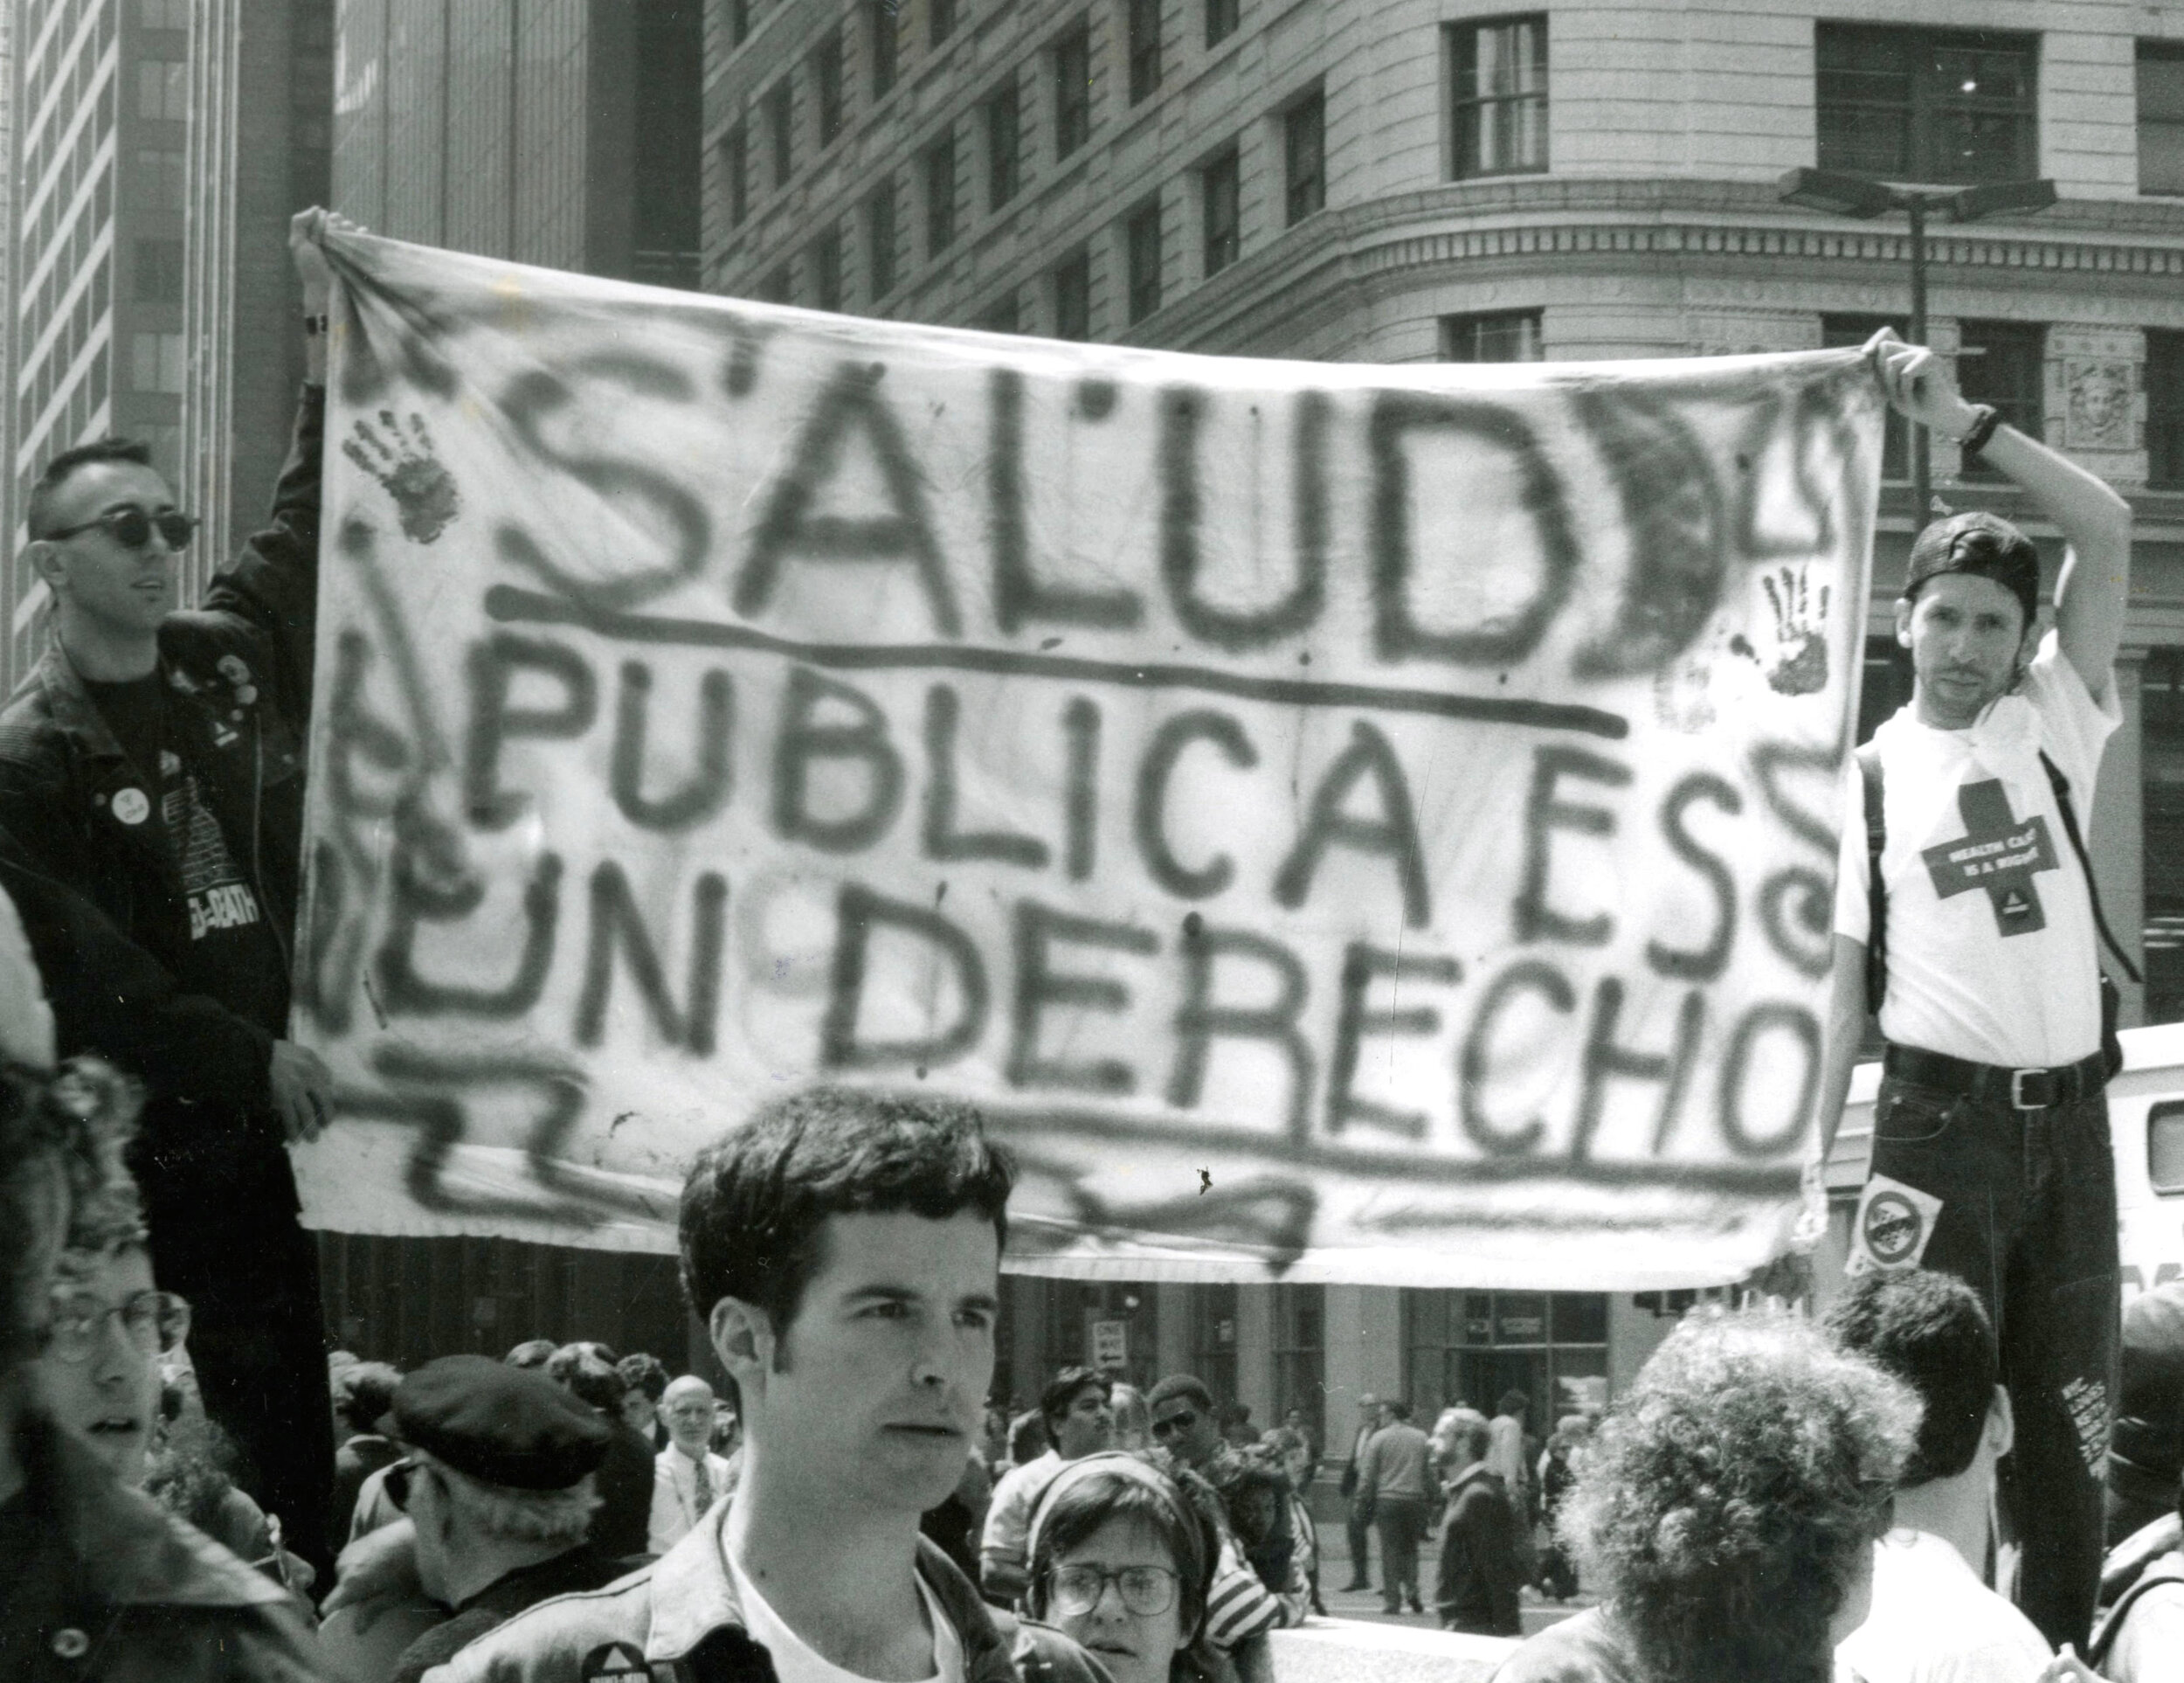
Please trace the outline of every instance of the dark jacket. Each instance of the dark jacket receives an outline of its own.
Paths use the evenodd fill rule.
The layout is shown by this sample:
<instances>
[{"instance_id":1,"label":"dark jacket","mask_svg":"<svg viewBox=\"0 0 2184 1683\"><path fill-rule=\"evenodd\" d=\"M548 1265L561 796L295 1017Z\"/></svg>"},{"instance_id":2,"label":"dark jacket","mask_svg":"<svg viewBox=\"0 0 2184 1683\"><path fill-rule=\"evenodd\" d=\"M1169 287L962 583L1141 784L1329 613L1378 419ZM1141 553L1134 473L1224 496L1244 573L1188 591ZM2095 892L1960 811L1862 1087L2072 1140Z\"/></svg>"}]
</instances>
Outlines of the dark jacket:
<instances>
[{"instance_id":1,"label":"dark jacket","mask_svg":"<svg viewBox=\"0 0 2184 1683\"><path fill-rule=\"evenodd\" d=\"M695 1528L655 1562L598 1591L560 1597L529 1610L467 1647L449 1666L430 1674L431 1683L581 1683L620 1673L668 1683L775 1683L771 1656L746 1633L737 1595L721 1554L721 1509L710 1522ZM1018 1622L986 1605L969 1580L935 1546L920 1539L917 1568L964 1643L966 1683L1110 1683L1105 1670L1061 1632L1028 1620Z\"/></svg>"},{"instance_id":2,"label":"dark jacket","mask_svg":"<svg viewBox=\"0 0 2184 1683\"><path fill-rule=\"evenodd\" d=\"M1518 1520L1504 1480L1481 1464L1475 1464L1451 1480L1439 1566L1437 1610L1443 1624L1459 1631L1487 1635L1512 1636L1521 1633L1518 1603L1523 1572L1517 1555Z\"/></svg>"},{"instance_id":3,"label":"dark jacket","mask_svg":"<svg viewBox=\"0 0 2184 1683\"><path fill-rule=\"evenodd\" d=\"M269 1022L249 1022L206 995L180 991L192 939L178 862L160 823L126 823L114 814L113 796L142 781L58 646L24 679L0 716L0 883L28 893L25 925L53 1000L60 1054L94 1049L145 1078L151 1101L143 1121L148 1143L160 1149L203 1128L194 1105L266 1110L267 1060L286 1010ZM159 631L160 666L168 681L169 731L284 949L290 947L300 876L305 739L311 692L324 396L321 387L305 387L291 453L276 489L273 520L211 583L200 606L169 614ZM126 963L108 953L95 970L84 952L55 944L95 912L94 945L134 948ZM118 1009L98 995L108 969L123 971L132 1008ZM266 1142L280 1141L267 1114Z\"/></svg>"},{"instance_id":4,"label":"dark jacket","mask_svg":"<svg viewBox=\"0 0 2184 1683\"><path fill-rule=\"evenodd\" d=\"M655 1457L643 1436L619 1418L600 1416L611 1432L605 1460L593 1477L601 1504L592 1518L591 1541L609 1558L644 1557L649 1553L649 1524L655 1483Z\"/></svg>"},{"instance_id":5,"label":"dark jacket","mask_svg":"<svg viewBox=\"0 0 2184 1683\"><path fill-rule=\"evenodd\" d=\"M41 1544L0 1600L0 1675L16 1683L305 1683L315 1677L311 1638L282 1590L137 1492L120 1486L85 1446L35 1413L19 1423L16 1438Z\"/></svg>"},{"instance_id":6,"label":"dark jacket","mask_svg":"<svg viewBox=\"0 0 2184 1683\"><path fill-rule=\"evenodd\" d=\"M620 1566L588 1542L552 1558L506 1574L457 1607L446 1622L420 1634L400 1655L386 1683L416 1683L429 1671L448 1661L469 1644L527 1609L557 1596L601 1588L622 1576Z\"/></svg>"}]
</instances>

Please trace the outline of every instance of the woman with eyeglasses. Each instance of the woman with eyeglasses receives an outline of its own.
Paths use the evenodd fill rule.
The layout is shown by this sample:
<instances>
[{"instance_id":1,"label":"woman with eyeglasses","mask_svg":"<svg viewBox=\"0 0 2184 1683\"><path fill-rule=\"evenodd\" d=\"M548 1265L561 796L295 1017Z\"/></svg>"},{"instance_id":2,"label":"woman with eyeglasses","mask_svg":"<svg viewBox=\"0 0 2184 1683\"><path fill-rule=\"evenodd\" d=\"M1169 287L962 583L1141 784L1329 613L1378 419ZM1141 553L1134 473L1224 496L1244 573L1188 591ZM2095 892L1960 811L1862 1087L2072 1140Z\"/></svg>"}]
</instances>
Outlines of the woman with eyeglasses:
<instances>
[{"instance_id":1,"label":"woman with eyeglasses","mask_svg":"<svg viewBox=\"0 0 2184 1683\"><path fill-rule=\"evenodd\" d=\"M1236 1670L1206 1637L1207 1612L1221 1547L1215 1525L1173 1480L1136 1454L1108 1451L1068 1463L1047 1486L1033 1513L1029 1535L1030 1581L1024 1601L1032 1616L1057 1626L1100 1659L1116 1683L1234 1683Z\"/></svg>"}]
</instances>

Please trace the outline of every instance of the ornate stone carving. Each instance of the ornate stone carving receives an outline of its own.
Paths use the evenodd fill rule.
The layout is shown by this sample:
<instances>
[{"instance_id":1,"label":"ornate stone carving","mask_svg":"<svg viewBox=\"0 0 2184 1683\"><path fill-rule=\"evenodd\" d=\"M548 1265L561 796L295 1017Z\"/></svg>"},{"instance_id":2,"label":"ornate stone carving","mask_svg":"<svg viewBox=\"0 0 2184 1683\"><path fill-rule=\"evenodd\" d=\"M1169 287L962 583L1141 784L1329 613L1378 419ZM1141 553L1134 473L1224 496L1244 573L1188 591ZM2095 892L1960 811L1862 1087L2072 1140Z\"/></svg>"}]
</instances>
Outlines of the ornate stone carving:
<instances>
[{"instance_id":1,"label":"ornate stone carving","mask_svg":"<svg viewBox=\"0 0 2184 1683\"><path fill-rule=\"evenodd\" d=\"M2070 359L2064 363L2065 408L2064 446L2070 450L2128 452L2134 444L2132 365L2129 362L2101 359Z\"/></svg>"}]
</instances>

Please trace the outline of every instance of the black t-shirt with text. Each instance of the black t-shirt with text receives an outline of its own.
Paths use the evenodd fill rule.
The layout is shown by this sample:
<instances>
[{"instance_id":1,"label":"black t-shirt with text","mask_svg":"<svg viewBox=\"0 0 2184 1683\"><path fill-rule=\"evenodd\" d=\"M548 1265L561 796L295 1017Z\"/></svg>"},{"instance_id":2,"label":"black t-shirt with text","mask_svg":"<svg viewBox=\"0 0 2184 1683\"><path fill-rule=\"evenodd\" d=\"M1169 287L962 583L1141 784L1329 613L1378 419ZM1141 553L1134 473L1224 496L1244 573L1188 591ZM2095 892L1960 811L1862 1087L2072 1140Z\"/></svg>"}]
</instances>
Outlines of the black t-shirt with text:
<instances>
[{"instance_id":1,"label":"black t-shirt with text","mask_svg":"<svg viewBox=\"0 0 2184 1683\"><path fill-rule=\"evenodd\" d=\"M114 796L113 814L124 822L159 822L176 862L184 904L179 910L190 936L176 978L185 991L204 994L272 1035L285 1035L287 994L285 957L245 865L251 837L228 838L203 798L200 779L173 746L178 734L169 731L168 693L163 672L156 670L141 679L115 683L85 681L85 688L142 782Z\"/></svg>"}]
</instances>

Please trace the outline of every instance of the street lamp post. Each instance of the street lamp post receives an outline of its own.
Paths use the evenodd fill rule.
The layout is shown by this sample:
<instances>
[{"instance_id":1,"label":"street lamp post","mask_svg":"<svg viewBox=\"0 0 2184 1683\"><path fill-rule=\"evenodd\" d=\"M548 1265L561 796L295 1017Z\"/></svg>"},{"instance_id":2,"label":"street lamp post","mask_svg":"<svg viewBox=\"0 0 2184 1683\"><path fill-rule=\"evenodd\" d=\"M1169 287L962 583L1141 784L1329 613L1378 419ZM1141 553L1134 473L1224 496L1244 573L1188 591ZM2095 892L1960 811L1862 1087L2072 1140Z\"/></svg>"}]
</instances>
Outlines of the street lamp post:
<instances>
[{"instance_id":1,"label":"street lamp post","mask_svg":"<svg viewBox=\"0 0 2184 1683\"><path fill-rule=\"evenodd\" d=\"M2033 213L2052 206L2057 197L2052 180L2042 178L2004 182L1946 191L1926 191L1903 188L1839 171L1799 167L1781 177L1780 200L1819 211L1866 219L1898 209L1907 211L1911 270L1911 340L1919 345L1928 343L1925 223L1929 210L1941 210L1959 224L2009 212ZM1932 502L1929 441L1924 428L1913 428L1911 438L1916 527L1929 516Z\"/></svg>"}]
</instances>

